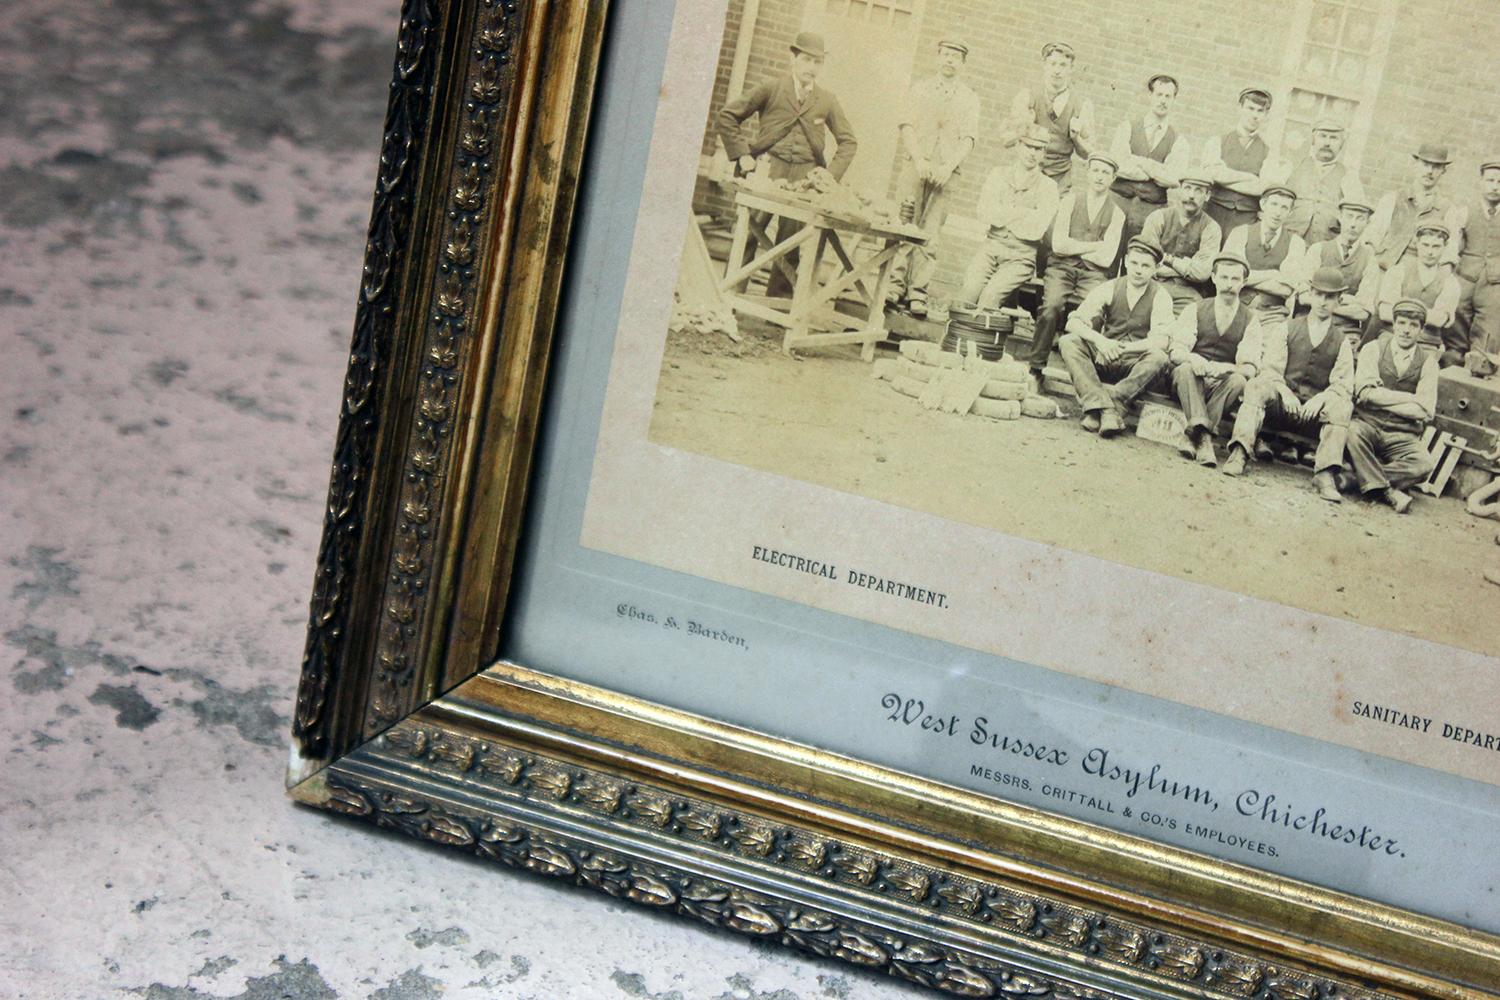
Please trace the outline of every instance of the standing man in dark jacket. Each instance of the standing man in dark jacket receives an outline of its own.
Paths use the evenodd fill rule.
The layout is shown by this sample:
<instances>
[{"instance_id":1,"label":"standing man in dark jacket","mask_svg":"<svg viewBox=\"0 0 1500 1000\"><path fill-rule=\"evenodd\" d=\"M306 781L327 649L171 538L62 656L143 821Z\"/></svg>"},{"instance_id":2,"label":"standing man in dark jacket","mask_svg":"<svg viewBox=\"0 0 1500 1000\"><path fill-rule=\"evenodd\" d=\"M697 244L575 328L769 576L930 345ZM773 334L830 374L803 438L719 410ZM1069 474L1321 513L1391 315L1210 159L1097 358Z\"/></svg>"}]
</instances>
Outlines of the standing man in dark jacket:
<instances>
[{"instance_id":1,"label":"standing man in dark jacket","mask_svg":"<svg viewBox=\"0 0 1500 1000\"><path fill-rule=\"evenodd\" d=\"M827 54L822 35L802 31L791 45L792 63L790 75L764 82L727 104L716 117L727 156L735 163L735 176L744 176L757 169L759 156L767 157L769 178L797 181L816 168L826 168L835 179L842 179L857 150L857 140L837 97L815 84ZM779 268L773 270L766 289L769 296L790 296L792 285ZM743 125L753 115L759 115L758 129L752 139L745 139ZM782 219L777 238L783 240L796 231L797 226ZM825 157L826 136L830 132L837 144L831 161ZM795 254L790 254L786 261L795 268Z\"/></svg>"}]
</instances>

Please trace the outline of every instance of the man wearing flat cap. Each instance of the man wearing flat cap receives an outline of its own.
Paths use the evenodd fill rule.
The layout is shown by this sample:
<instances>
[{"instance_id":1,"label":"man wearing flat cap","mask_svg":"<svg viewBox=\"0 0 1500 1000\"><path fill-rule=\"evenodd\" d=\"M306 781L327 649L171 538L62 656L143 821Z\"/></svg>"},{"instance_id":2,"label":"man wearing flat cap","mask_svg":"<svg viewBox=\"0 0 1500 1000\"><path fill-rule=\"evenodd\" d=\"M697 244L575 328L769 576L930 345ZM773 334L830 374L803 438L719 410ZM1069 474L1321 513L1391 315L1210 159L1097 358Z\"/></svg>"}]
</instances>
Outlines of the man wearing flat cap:
<instances>
[{"instance_id":1,"label":"man wearing flat cap","mask_svg":"<svg viewBox=\"0 0 1500 1000\"><path fill-rule=\"evenodd\" d=\"M738 177L756 170L758 157L767 156L769 178L797 181L816 168L825 168L836 179L843 178L857 150L857 140L837 97L816 83L827 54L822 36L812 32L801 32L791 46L792 66L788 76L763 82L723 107L717 117L720 136ZM767 295L790 296L792 282L776 267L768 280ZM752 139L745 139L743 124L753 115L759 115L758 129ZM784 239L801 226L782 220L777 238ZM830 133L837 144L831 161L825 156L826 137ZM795 254L789 254L786 259L795 267Z\"/></svg>"},{"instance_id":2,"label":"man wearing flat cap","mask_svg":"<svg viewBox=\"0 0 1500 1000\"><path fill-rule=\"evenodd\" d=\"M1291 230L1286 221L1296 201L1296 194L1284 185L1269 185L1260 196L1260 216L1258 221L1230 232L1225 241L1224 250L1244 257L1249 264L1250 271L1240 297L1259 317L1263 325L1283 326L1290 313L1288 301L1304 276L1306 248L1302 238Z\"/></svg>"},{"instance_id":3,"label":"man wearing flat cap","mask_svg":"<svg viewBox=\"0 0 1500 1000\"><path fill-rule=\"evenodd\" d=\"M1414 251L1417 228L1420 223L1437 222L1446 225L1451 232L1457 229L1453 204L1440 192L1440 182L1451 160L1447 146L1435 143L1423 143L1412 156L1411 179L1405 190L1388 192L1378 201L1366 237L1375 250L1377 262L1383 271L1388 271ZM1456 270L1458 258L1456 241L1444 255L1444 262Z\"/></svg>"},{"instance_id":4,"label":"man wearing flat cap","mask_svg":"<svg viewBox=\"0 0 1500 1000\"><path fill-rule=\"evenodd\" d=\"M898 126L902 159L897 195L903 216L929 236L925 246L905 245L898 253L889 271L888 302L899 305L904 301L912 315L926 316L928 288L936 268L938 242L948 212L948 187L976 143L979 124L980 99L961 79L969 48L961 42L947 39L938 43L938 73L911 84Z\"/></svg>"},{"instance_id":5,"label":"man wearing flat cap","mask_svg":"<svg viewBox=\"0 0 1500 1000\"><path fill-rule=\"evenodd\" d=\"M1347 450L1355 484L1364 497L1389 504L1399 513L1408 513L1413 499L1404 489L1425 480L1434 465L1422 442L1422 434L1434 415L1437 401L1438 367L1437 350L1419 344L1420 332L1427 317L1424 303L1404 298L1393 305L1393 327L1360 349L1356 367L1354 389L1354 415L1349 428Z\"/></svg>"},{"instance_id":6,"label":"man wearing flat cap","mask_svg":"<svg viewBox=\"0 0 1500 1000\"><path fill-rule=\"evenodd\" d=\"M1462 288L1458 319L1469 368L1477 375L1486 376L1493 374L1500 363L1500 156L1483 162L1480 167L1480 197L1460 210L1458 279Z\"/></svg>"},{"instance_id":7,"label":"man wearing flat cap","mask_svg":"<svg viewBox=\"0 0 1500 1000\"><path fill-rule=\"evenodd\" d=\"M1461 299L1461 288L1451 269L1443 263L1452 237L1448 227L1437 220L1418 223L1415 241L1416 255L1408 255L1383 275L1377 298L1377 316L1382 326L1392 324L1394 304L1403 300L1421 301L1425 311L1425 322L1420 338L1423 344L1437 351L1441 368L1463 365L1465 352L1458 340L1455 318Z\"/></svg>"},{"instance_id":8,"label":"man wearing flat cap","mask_svg":"<svg viewBox=\"0 0 1500 1000\"><path fill-rule=\"evenodd\" d=\"M1340 203L1347 200L1362 200L1364 195L1357 173L1349 168L1341 158L1345 130L1343 124L1333 118L1322 118L1312 126L1309 151L1292 169L1284 184L1296 193L1296 203L1287 219L1288 227L1310 245L1330 240L1338 231Z\"/></svg>"},{"instance_id":9,"label":"man wearing flat cap","mask_svg":"<svg viewBox=\"0 0 1500 1000\"><path fill-rule=\"evenodd\" d=\"M1189 167L1181 174L1177 202L1163 207L1148 216L1140 236L1161 248L1163 256L1156 272L1156 279L1171 298L1176 314L1215 292L1211 277L1212 262L1222 246L1222 234L1218 224L1204 210L1212 184L1201 171Z\"/></svg>"},{"instance_id":10,"label":"man wearing flat cap","mask_svg":"<svg viewBox=\"0 0 1500 1000\"><path fill-rule=\"evenodd\" d=\"M1106 281L1118 257L1126 216L1110 188L1117 172L1114 159L1098 151L1088 157L1085 183L1062 197L1051 227L1051 246L1043 276L1043 294L1028 362L1033 394L1041 393L1044 371L1057 334L1064 321L1066 312L1077 306L1092 289Z\"/></svg>"},{"instance_id":11,"label":"man wearing flat cap","mask_svg":"<svg viewBox=\"0 0 1500 1000\"><path fill-rule=\"evenodd\" d=\"M1284 350L1277 354L1286 358L1279 369L1264 368L1248 383L1234 424L1229 450L1221 471L1233 476L1244 473L1247 461L1256 453L1256 443L1264 425L1318 436L1313 481L1321 498L1335 503L1341 500L1336 478L1343 465L1348 425L1351 417L1355 359L1351 346L1334 325L1334 309L1346 287L1339 269L1325 266L1313 274L1306 296L1311 309L1287 323Z\"/></svg>"},{"instance_id":12,"label":"man wearing flat cap","mask_svg":"<svg viewBox=\"0 0 1500 1000\"><path fill-rule=\"evenodd\" d=\"M1190 157L1189 145L1171 123L1171 111L1178 93L1178 81L1168 73L1156 73L1147 80L1148 105L1144 114L1121 122L1114 133L1109 152L1120 166L1113 188L1126 209L1125 239L1130 238L1142 232L1146 219L1154 212L1166 205L1169 189L1176 187Z\"/></svg>"},{"instance_id":13,"label":"man wearing flat cap","mask_svg":"<svg viewBox=\"0 0 1500 1000\"><path fill-rule=\"evenodd\" d=\"M1374 208L1365 200L1344 200L1338 206L1339 218L1337 235L1309 247L1305 259L1308 280L1317 269L1332 267L1340 272L1344 287L1334 308L1333 322L1340 335L1354 340L1356 347L1375 313L1377 295L1382 277L1373 250L1362 238ZM1307 305L1308 298L1299 292L1293 307L1294 314ZM1298 287L1308 284L1305 279Z\"/></svg>"},{"instance_id":14,"label":"man wearing flat cap","mask_svg":"<svg viewBox=\"0 0 1500 1000\"><path fill-rule=\"evenodd\" d=\"M1201 160L1202 168L1214 185L1207 210L1219 225L1227 239L1236 228L1255 222L1259 211L1259 197L1274 166L1269 146L1260 133L1272 104L1271 92L1261 87L1248 87L1239 94L1238 120L1235 128L1221 136L1210 139L1204 145Z\"/></svg>"},{"instance_id":15,"label":"man wearing flat cap","mask_svg":"<svg viewBox=\"0 0 1500 1000\"><path fill-rule=\"evenodd\" d=\"M1242 255L1222 250L1213 261L1215 296L1189 307L1176 317L1170 332L1169 359L1173 365L1172 381L1186 421L1187 444L1180 453L1204 466L1215 466L1218 461L1212 438L1223 418L1239 403L1247 382L1261 369L1263 358L1263 331L1255 312L1241 302L1240 293L1251 267Z\"/></svg>"},{"instance_id":16,"label":"man wearing flat cap","mask_svg":"<svg viewBox=\"0 0 1500 1000\"><path fill-rule=\"evenodd\" d=\"M1041 171L1053 181L1062 195L1071 188L1071 173L1074 154L1087 157L1093 147L1094 112L1091 102L1077 96L1072 87L1075 57L1073 48L1064 42L1049 42L1042 48L1042 79L1039 89L1022 89L1013 100L1010 115L1010 129L1017 134L1023 134L1029 125L1045 129L1048 139L1041 165Z\"/></svg>"},{"instance_id":17,"label":"man wearing flat cap","mask_svg":"<svg viewBox=\"0 0 1500 1000\"><path fill-rule=\"evenodd\" d=\"M1094 287L1068 319L1067 332L1058 340L1058 348L1082 408L1082 427L1108 439L1123 430L1122 408L1129 406L1168 366L1169 331L1174 318L1169 297L1151 277L1160 259L1160 249L1139 236L1131 240L1124 256L1124 274Z\"/></svg>"},{"instance_id":18,"label":"man wearing flat cap","mask_svg":"<svg viewBox=\"0 0 1500 1000\"><path fill-rule=\"evenodd\" d=\"M1015 162L1004 162L992 168L980 192L976 215L987 230L987 237L970 262L958 298L959 304L985 309L998 309L1014 291L1034 276L1039 243L1058 209L1057 185L1039 169L1049 137L1046 130L1033 126L1020 137Z\"/></svg>"}]
</instances>

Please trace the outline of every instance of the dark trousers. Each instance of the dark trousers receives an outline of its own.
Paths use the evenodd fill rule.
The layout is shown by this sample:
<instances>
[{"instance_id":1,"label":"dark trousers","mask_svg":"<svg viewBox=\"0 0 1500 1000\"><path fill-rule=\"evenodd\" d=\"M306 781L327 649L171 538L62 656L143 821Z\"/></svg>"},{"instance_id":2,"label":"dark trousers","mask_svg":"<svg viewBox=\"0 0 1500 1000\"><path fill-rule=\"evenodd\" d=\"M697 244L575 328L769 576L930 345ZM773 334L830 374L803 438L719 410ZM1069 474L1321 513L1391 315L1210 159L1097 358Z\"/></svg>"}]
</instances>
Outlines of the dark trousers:
<instances>
[{"instance_id":1,"label":"dark trousers","mask_svg":"<svg viewBox=\"0 0 1500 1000\"><path fill-rule=\"evenodd\" d=\"M815 167L816 163L792 163L770 156L768 174L771 179L801 180ZM793 282L774 263L767 279L766 295L770 297L791 298L793 291ZM776 232L770 235L779 243L798 233L803 224L783 217L779 219ZM793 250L781 259L795 273L799 260L800 250ZM748 262L758 253L753 241L746 248L744 262ZM753 217L758 225L765 226L771 217L765 213L754 213Z\"/></svg>"},{"instance_id":2,"label":"dark trousers","mask_svg":"<svg viewBox=\"0 0 1500 1000\"><path fill-rule=\"evenodd\" d=\"M1119 358L1111 362L1100 361L1095 345L1072 333L1062 336L1058 341L1058 350L1070 375L1073 387L1084 412L1114 409L1135 399L1148 387L1169 364L1167 355L1159 349L1153 349ZM1112 384L1110 389L1105 388L1106 381Z\"/></svg>"},{"instance_id":3,"label":"dark trousers","mask_svg":"<svg viewBox=\"0 0 1500 1000\"><path fill-rule=\"evenodd\" d=\"M1453 348L1462 347L1465 356L1471 349L1493 354L1500 353L1500 283L1490 282L1482 267L1477 282L1460 274L1461 298L1455 325L1460 328L1460 333L1455 335Z\"/></svg>"},{"instance_id":4,"label":"dark trousers","mask_svg":"<svg viewBox=\"0 0 1500 1000\"><path fill-rule=\"evenodd\" d=\"M1425 480L1433 468L1432 458L1422 446L1420 434L1409 431L1386 429L1359 414L1350 423L1347 444L1347 453L1359 490L1363 493L1376 492L1388 488L1402 488Z\"/></svg>"},{"instance_id":5,"label":"dark trousers","mask_svg":"<svg viewBox=\"0 0 1500 1000\"><path fill-rule=\"evenodd\" d=\"M1034 338L1028 364L1034 372L1044 369L1053 347L1058 331L1062 326L1068 313L1077 307L1090 290L1107 280L1107 272L1076 257L1053 257L1048 262L1043 278L1042 304L1036 321Z\"/></svg>"},{"instance_id":6,"label":"dark trousers","mask_svg":"<svg viewBox=\"0 0 1500 1000\"><path fill-rule=\"evenodd\" d=\"M1242 396L1247 383L1245 377L1237 371L1215 376L1200 377L1194 374L1187 362L1177 364L1172 373L1172 381L1186 421L1186 429L1190 437L1195 437L1195 432L1206 431L1211 434L1215 433L1224 416L1237 405Z\"/></svg>"}]
</instances>

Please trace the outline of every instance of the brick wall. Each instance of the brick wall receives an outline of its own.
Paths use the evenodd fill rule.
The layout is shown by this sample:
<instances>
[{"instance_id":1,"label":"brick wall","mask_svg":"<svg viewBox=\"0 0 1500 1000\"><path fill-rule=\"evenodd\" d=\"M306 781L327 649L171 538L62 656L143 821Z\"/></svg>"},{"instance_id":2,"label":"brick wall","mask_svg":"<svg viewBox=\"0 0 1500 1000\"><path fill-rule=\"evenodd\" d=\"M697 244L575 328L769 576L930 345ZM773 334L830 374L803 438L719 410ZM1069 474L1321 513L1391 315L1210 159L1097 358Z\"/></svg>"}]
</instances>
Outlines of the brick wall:
<instances>
[{"instance_id":1,"label":"brick wall","mask_svg":"<svg viewBox=\"0 0 1500 1000\"><path fill-rule=\"evenodd\" d=\"M1234 127L1238 92L1254 83L1285 95L1283 64L1293 39L1295 4L1284 0L1082 0L927 0L917 34L915 77L935 73L937 41L948 36L963 39L971 48L964 79L981 97L981 135L954 190L955 215L946 236L939 281L953 284L977 241L977 229L969 215L984 175L1007 156L994 132L983 126L1006 114L1017 90L1038 85L1040 48L1047 40L1066 40L1078 52L1074 87L1094 104L1101 145L1120 121L1142 111L1145 79L1158 70L1174 74L1182 84L1174 113L1176 126L1191 142L1195 162L1205 141ZM1491 59L1473 55L1477 40L1496 31L1492 18L1479 14L1467 0L1400 0L1391 30L1392 41L1380 85L1366 108L1371 129L1358 167L1371 196L1402 186L1409 176L1410 154L1421 141L1449 142L1456 159L1444 183L1450 195L1468 200L1475 196L1477 162L1500 153L1500 76L1487 72ZM802 23L804 0L761 0L745 84L788 70L787 45ZM733 32L721 52L713 112L724 104L734 49ZM1266 134L1276 143L1285 101L1279 100ZM745 0L729 0L729 24L737 32ZM878 53L836 54L832 58L861 58L879 72ZM701 185L701 208L721 207L709 185ZM718 148L711 124L705 136L704 153ZM839 94L845 105L859 100L859 94Z\"/></svg>"}]
</instances>

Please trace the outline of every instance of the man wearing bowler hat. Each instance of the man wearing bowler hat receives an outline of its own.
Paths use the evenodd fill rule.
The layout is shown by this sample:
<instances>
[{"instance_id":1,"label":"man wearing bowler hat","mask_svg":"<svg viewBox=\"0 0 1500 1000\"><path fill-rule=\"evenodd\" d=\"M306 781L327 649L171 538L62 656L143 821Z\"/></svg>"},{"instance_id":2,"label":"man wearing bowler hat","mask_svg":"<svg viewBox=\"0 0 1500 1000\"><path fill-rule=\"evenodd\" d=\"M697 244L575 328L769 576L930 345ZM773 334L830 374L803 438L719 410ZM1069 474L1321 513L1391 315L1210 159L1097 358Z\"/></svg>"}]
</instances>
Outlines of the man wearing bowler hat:
<instances>
[{"instance_id":1,"label":"man wearing bowler hat","mask_svg":"<svg viewBox=\"0 0 1500 1000\"><path fill-rule=\"evenodd\" d=\"M1422 144L1412 156L1412 178L1405 190L1389 192L1379 200L1367 232L1367 239L1375 250L1377 262L1382 271L1388 271L1414 252L1418 224L1436 221L1455 231L1454 206L1439 190L1439 184L1451 160L1447 145L1427 142ZM1456 242L1444 252L1443 261L1455 270L1459 259Z\"/></svg>"},{"instance_id":2,"label":"man wearing bowler hat","mask_svg":"<svg viewBox=\"0 0 1500 1000\"><path fill-rule=\"evenodd\" d=\"M926 246L903 245L889 271L887 300L895 305L904 301L912 315L920 317L927 314L928 287L936 268L938 240L948 211L948 186L973 148L978 135L980 102L976 94L960 80L969 49L960 41L944 40L938 43L938 73L911 85L898 126L903 157L897 193L903 217L928 234Z\"/></svg>"},{"instance_id":3,"label":"man wearing bowler hat","mask_svg":"<svg viewBox=\"0 0 1500 1000\"><path fill-rule=\"evenodd\" d=\"M756 170L759 156L767 157L769 178L797 181L816 168L825 168L836 179L841 179L857 151L857 140L837 97L816 83L827 54L822 36L811 32L801 32L791 46L791 71L787 76L765 81L724 106L717 116L720 136L738 177ZM768 296L789 296L792 284L780 268L773 268L767 289ZM758 129L752 139L745 138L743 124L753 115L759 115ZM782 219L777 236L783 241L801 226ZM826 134L832 134L837 147L831 160L825 156ZM795 254L789 254L785 260L795 269Z\"/></svg>"},{"instance_id":4,"label":"man wearing bowler hat","mask_svg":"<svg viewBox=\"0 0 1500 1000\"><path fill-rule=\"evenodd\" d=\"M1174 311L1178 312L1215 293L1211 278L1212 263L1222 246L1222 234L1218 224L1203 211L1212 186L1203 172L1190 168L1181 174L1177 202L1158 209L1147 218L1140 236L1161 248L1162 258L1156 272L1156 279L1173 300Z\"/></svg>"},{"instance_id":5,"label":"man wearing bowler hat","mask_svg":"<svg viewBox=\"0 0 1500 1000\"><path fill-rule=\"evenodd\" d=\"M1076 54L1071 46L1063 42L1049 42L1042 48L1042 79L1039 89L1023 88L1012 101L1010 126L1017 135L1025 135L1031 125L1046 131L1047 142L1041 164L1041 171L1056 184L1060 195L1071 189L1071 173L1074 155L1087 157L1093 147L1094 112L1091 102L1077 96L1072 87Z\"/></svg>"},{"instance_id":6,"label":"man wearing bowler hat","mask_svg":"<svg viewBox=\"0 0 1500 1000\"><path fill-rule=\"evenodd\" d=\"M1149 216L1167 204L1169 189L1176 187L1190 157L1189 144L1171 123L1171 111L1178 93L1178 81L1169 73L1156 73L1146 82L1149 101L1146 112L1139 117L1125 119L1115 130L1109 152L1120 166L1113 188L1126 210L1126 240L1139 234Z\"/></svg>"},{"instance_id":7,"label":"man wearing bowler hat","mask_svg":"<svg viewBox=\"0 0 1500 1000\"><path fill-rule=\"evenodd\" d=\"M1480 164L1480 197L1460 210L1458 278L1462 289L1458 321L1464 332L1463 338L1470 370L1481 376L1492 375L1500 361L1500 157L1490 159Z\"/></svg>"},{"instance_id":8,"label":"man wearing bowler hat","mask_svg":"<svg viewBox=\"0 0 1500 1000\"><path fill-rule=\"evenodd\" d=\"M1032 393L1041 393L1044 371L1057 334L1067 311L1077 306L1094 287L1106 281L1118 257L1126 215L1110 188L1118 169L1114 160L1102 152L1089 155L1086 182L1062 197L1051 228L1052 240L1043 277L1042 305L1036 320L1029 362Z\"/></svg>"},{"instance_id":9,"label":"man wearing bowler hat","mask_svg":"<svg viewBox=\"0 0 1500 1000\"><path fill-rule=\"evenodd\" d=\"M1046 130L1033 126L1020 137L1015 162L1003 162L992 168L980 192L976 215L987 230L987 240L975 253L966 272L957 302L972 308L995 309L1035 274L1038 246L1056 212L1058 201L1057 185L1039 169L1049 139Z\"/></svg>"},{"instance_id":10,"label":"man wearing bowler hat","mask_svg":"<svg viewBox=\"0 0 1500 1000\"><path fill-rule=\"evenodd\" d=\"M1269 90L1259 87L1248 87L1239 94L1238 121L1236 127L1222 136L1209 139L1203 147L1202 168L1214 185L1206 209L1219 225L1226 239L1237 228L1255 222L1259 211L1259 199L1267 180L1268 166L1273 166L1269 145L1260 133L1272 105L1272 98Z\"/></svg>"},{"instance_id":11,"label":"man wearing bowler hat","mask_svg":"<svg viewBox=\"0 0 1500 1000\"><path fill-rule=\"evenodd\" d=\"M1334 309L1346 288L1342 274L1336 267L1322 267L1313 274L1306 296L1311 310L1292 319L1286 326L1284 362L1278 371L1264 366L1247 385L1232 431L1230 447L1221 471L1229 475L1242 475L1251 456L1255 454L1258 437L1264 424L1317 436L1313 481L1321 498L1335 503L1341 500L1336 478L1343 464L1348 425L1352 414L1354 355L1348 340L1340 334L1334 322Z\"/></svg>"},{"instance_id":12,"label":"man wearing bowler hat","mask_svg":"<svg viewBox=\"0 0 1500 1000\"><path fill-rule=\"evenodd\" d=\"M1426 306L1418 300L1402 299L1393 305L1393 327L1361 348L1356 363L1353 418L1349 429L1347 451L1356 486L1364 497L1386 503L1404 515L1413 503L1405 488L1425 480L1433 467L1432 458L1422 444L1422 434L1434 415L1437 401L1438 373L1437 351L1418 342L1427 314Z\"/></svg>"},{"instance_id":13,"label":"man wearing bowler hat","mask_svg":"<svg viewBox=\"0 0 1500 1000\"><path fill-rule=\"evenodd\" d=\"M1327 240L1309 246L1305 259L1308 271L1331 267L1339 271L1345 286L1334 309L1333 322L1340 334L1359 343L1374 314L1381 276L1373 250L1362 238L1374 209L1369 203L1360 198L1340 201L1337 235ZM1299 293L1293 306L1294 315L1308 304L1308 298Z\"/></svg>"},{"instance_id":14,"label":"man wearing bowler hat","mask_svg":"<svg viewBox=\"0 0 1500 1000\"><path fill-rule=\"evenodd\" d=\"M1082 427L1108 439L1123 430L1122 411L1168 367L1169 330L1173 321L1171 299L1151 277L1161 257L1159 248L1139 236L1131 240L1124 255L1124 274L1094 287L1068 319L1067 332L1058 340L1058 348L1082 407Z\"/></svg>"},{"instance_id":15,"label":"man wearing bowler hat","mask_svg":"<svg viewBox=\"0 0 1500 1000\"><path fill-rule=\"evenodd\" d=\"M1377 297L1377 315L1381 324L1394 324L1394 304L1403 300L1419 300L1425 308L1423 331L1420 338L1423 344L1436 350L1441 368L1464 364L1464 351L1459 343L1455 318L1461 299L1461 287L1451 268L1444 263L1452 236L1447 226L1437 220L1418 223L1415 241L1416 254L1406 256L1383 275Z\"/></svg>"},{"instance_id":16,"label":"man wearing bowler hat","mask_svg":"<svg viewBox=\"0 0 1500 1000\"><path fill-rule=\"evenodd\" d=\"M1296 203L1287 220L1288 227L1310 245L1330 240L1338 231L1340 202L1363 199L1363 189L1357 174L1340 157L1344 144L1344 125L1337 120L1324 117L1313 124L1309 152L1293 168L1284 183L1296 194Z\"/></svg>"},{"instance_id":17,"label":"man wearing bowler hat","mask_svg":"<svg viewBox=\"0 0 1500 1000\"><path fill-rule=\"evenodd\" d=\"M1186 443L1180 454L1208 467L1218 464L1212 437L1222 420L1238 403L1248 382L1261 369L1263 357L1263 332L1257 315L1241 301L1240 293L1251 267L1242 255L1222 250L1214 259L1212 273L1216 295L1184 310L1174 321L1170 335L1169 358L1173 365L1172 379L1186 422Z\"/></svg>"}]
</instances>

